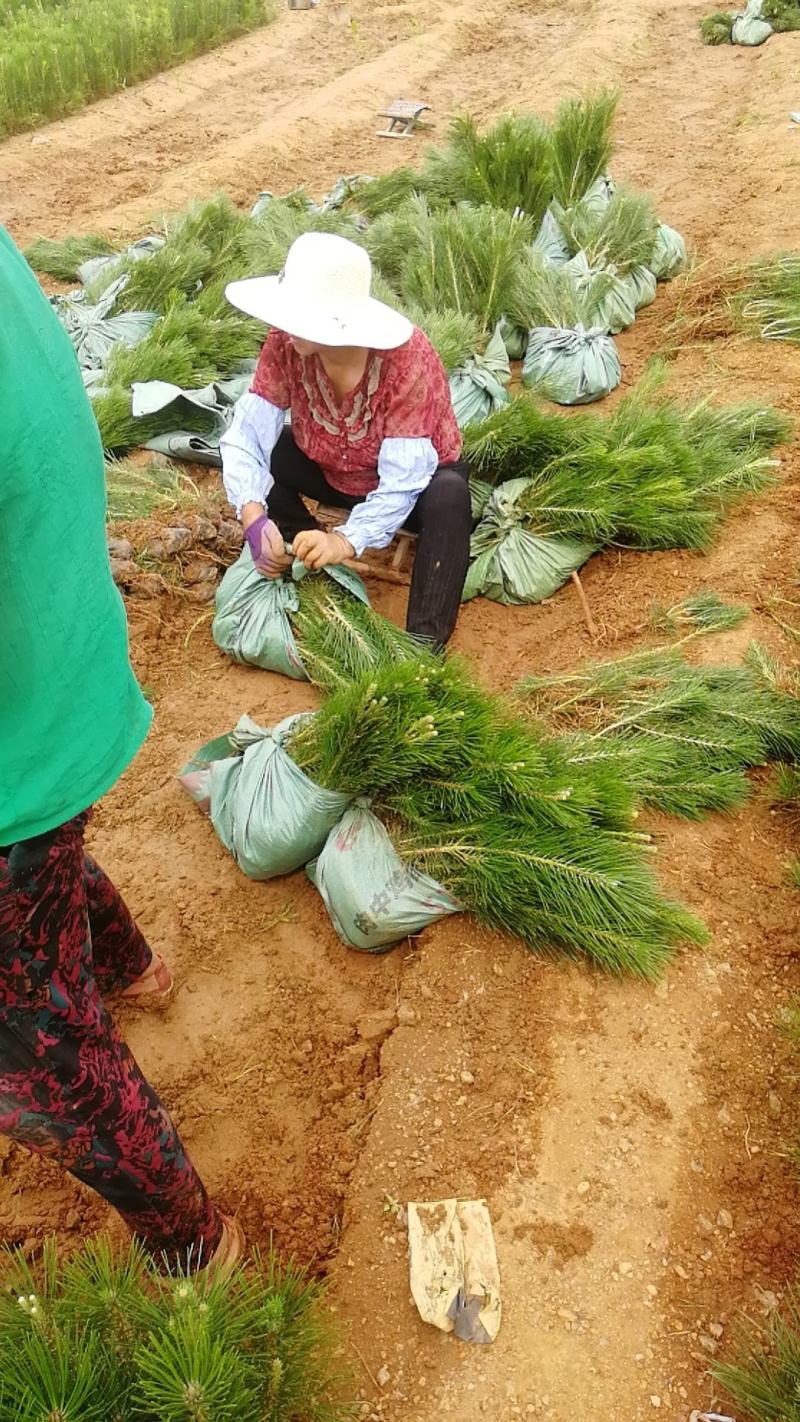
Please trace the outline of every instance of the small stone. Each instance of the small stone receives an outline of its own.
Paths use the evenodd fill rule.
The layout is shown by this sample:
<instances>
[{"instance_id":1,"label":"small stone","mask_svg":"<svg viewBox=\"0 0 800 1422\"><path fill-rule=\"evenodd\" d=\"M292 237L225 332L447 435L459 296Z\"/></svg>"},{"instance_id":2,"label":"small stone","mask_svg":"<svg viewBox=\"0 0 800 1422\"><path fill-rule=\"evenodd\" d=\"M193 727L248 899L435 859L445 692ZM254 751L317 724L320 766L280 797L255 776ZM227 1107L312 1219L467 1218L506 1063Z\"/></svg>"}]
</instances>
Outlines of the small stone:
<instances>
[{"instance_id":1,"label":"small stone","mask_svg":"<svg viewBox=\"0 0 800 1422\"><path fill-rule=\"evenodd\" d=\"M496 962L493 965L493 973L497 976L503 976L504 972L503 966L500 963Z\"/></svg>"},{"instance_id":2,"label":"small stone","mask_svg":"<svg viewBox=\"0 0 800 1422\"><path fill-rule=\"evenodd\" d=\"M717 1113L717 1119L720 1124L727 1126L733 1124L733 1119L731 1114L727 1107L723 1105Z\"/></svg>"},{"instance_id":3,"label":"small stone","mask_svg":"<svg viewBox=\"0 0 800 1422\"><path fill-rule=\"evenodd\" d=\"M582 1197L586 1196L589 1192L591 1187L589 1181L581 1181L577 1187L577 1194Z\"/></svg>"},{"instance_id":4,"label":"small stone","mask_svg":"<svg viewBox=\"0 0 800 1422\"><path fill-rule=\"evenodd\" d=\"M733 1219L731 1213L725 1209L720 1209L717 1216L717 1225L721 1228L729 1231L733 1230Z\"/></svg>"},{"instance_id":5,"label":"small stone","mask_svg":"<svg viewBox=\"0 0 800 1422\"><path fill-rule=\"evenodd\" d=\"M688 1280L689 1276L686 1270L679 1264L674 1266L674 1272L677 1276L683 1280Z\"/></svg>"},{"instance_id":6,"label":"small stone","mask_svg":"<svg viewBox=\"0 0 800 1422\"><path fill-rule=\"evenodd\" d=\"M77 1228L80 1223L80 1217L76 1209L71 1209L67 1214L64 1221L64 1225L67 1230L72 1230Z\"/></svg>"},{"instance_id":7,"label":"small stone","mask_svg":"<svg viewBox=\"0 0 800 1422\"><path fill-rule=\"evenodd\" d=\"M619 1150L624 1154L629 1153L633 1148L631 1141L624 1137L619 1140Z\"/></svg>"},{"instance_id":8,"label":"small stone","mask_svg":"<svg viewBox=\"0 0 800 1422\"><path fill-rule=\"evenodd\" d=\"M714 1339L718 1340L722 1337L724 1329L722 1324L718 1322L712 1322L709 1326L709 1332Z\"/></svg>"},{"instance_id":9,"label":"small stone","mask_svg":"<svg viewBox=\"0 0 800 1422\"><path fill-rule=\"evenodd\" d=\"M647 1292L649 1296L653 1298L657 1297L658 1291L656 1286L652 1284L647 1286Z\"/></svg>"},{"instance_id":10,"label":"small stone","mask_svg":"<svg viewBox=\"0 0 800 1422\"><path fill-rule=\"evenodd\" d=\"M417 1015L415 1010L409 1003L400 1003L397 1009L397 1022L401 1025L411 1025L415 1023L417 1019Z\"/></svg>"},{"instance_id":11,"label":"small stone","mask_svg":"<svg viewBox=\"0 0 800 1422\"><path fill-rule=\"evenodd\" d=\"M701 1213L698 1217L698 1228L699 1232L705 1235L709 1235L713 1233L714 1229L713 1221L703 1214Z\"/></svg>"},{"instance_id":12,"label":"small stone","mask_svg":"<svg viewBox=\"0 0 800 1422\"><path fill-rule=\"evenodd\" d=\"M620 1263L618 1266L618 1271L621 1276L628 1277L633 1274L633 1267L632 1263L626 1261Z\"/></svg>"},{"instance_id":13,"label":"small stone","mask_svg":"<svg viewBox=\"0 0 800 1422\"><path fill-rule=\"evenodd\" d=\"M699 1339L701 1347L712 1354L717 1351L717 1344L714 1338L707 1334L701 1334Z\"/></svg>"},{"instance_id":14,"label":"small stone","mask_svg":"<svg viewBox=\"0 0 800 1422\"><path fill-rule=\"evenodd\" d=\"M377 1042L385 1038L391 1033L396 1021L394 1013L390 1012L368 1014L358 1019L355 1025L357 1033L362 1040L368 1042Z\"/></svg>"},{"instance_id":15,"label":"small stone","mask_svg":"<svg viewBox=\"0 0 800 1422\"><path fill-rule=\"evenodd\" d=\"M389 1368L384 1364L378 1371L376 1376L378 1384L381 1388L385 1388L388 1384L391 1376Z\"/></svg>"},{"instance_id":16,"label":"small stone","mask_svg":"<svg viewBox=\"0 0 800 1422\"><path fill-rule=\"evenodd\" d=\"M663 1401L659 1395L652 1394L654 1395L650 1395L650 1402L653 1407L657 1409L661 1407Z\"/></svg>"},{"instance_id":17,"label":"small stone","mask_svg":"<svg viewBox=\"0 0 800 1422\"><path fill-rule=\"evenodd\" d=\"M420 994L423 999L430 1000L433 996L432 990L426 983L420 986Z\"/></svg>"},{"instance_id":18,"label":"small stone","mask_svg":"<svg viewBox=\"0 0 800 1422\"><path fill-rule=\"evenodd\" d=\"M570 1325L577 1323L578 1319L576 1314L571 1310L564 1308L560 1308L558 1311L558 1316Z\"/></svg>"},{"instance_id":19,"label":"small stone","mask_svg":"<svg viewBox=\"0 0 800 1422\"><path fill-rule=\"evenodd\" d=\"M780 1116L782 1107L781 1100L774 1091L770 1091L768 1095L768 1108L770 1116L776 1119Z\"/></svg>"},{"instance_id":20,"label":"small stone","mask_svg":"<svg viewBox=\"0 0 800 1422\"><path fill-rule=\"evenodd\" d=\"M463 1070L460 1074L460 1079L463 1084L468 1085L474 1084L475 1078L471 1072L467 1070Z\"/></svg>"}]
</instances>

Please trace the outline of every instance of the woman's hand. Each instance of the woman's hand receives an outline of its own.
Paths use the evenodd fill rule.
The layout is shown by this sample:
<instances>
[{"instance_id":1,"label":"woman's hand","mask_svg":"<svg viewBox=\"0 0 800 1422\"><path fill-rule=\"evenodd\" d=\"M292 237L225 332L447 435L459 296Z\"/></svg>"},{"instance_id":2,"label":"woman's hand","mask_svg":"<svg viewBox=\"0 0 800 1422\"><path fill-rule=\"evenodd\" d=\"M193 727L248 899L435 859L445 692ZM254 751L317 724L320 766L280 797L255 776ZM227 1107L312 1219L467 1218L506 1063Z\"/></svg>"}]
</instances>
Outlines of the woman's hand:
<instances>
[{"instance_id":1,"label":"woman's hand","mask_svg":"<svg viewBox=\"0 0 800 1422\"><path fill-rule=\"evenodd\" d=\"M245 525L245 536L256 568L262 576L272 579L278 578L291 567L293 558L285 552L285 543L283 537L274 522L268 518L267 513L262 513Z\"/></svg>"},{"instance_id":2,"label":"woman's hand","mask_svg":"<svg viewBox=\"0 0 800 1422\"><path fill-rule=\"evenodd\" d=\"M354 548L342 534L335 531L328 533L321 530L304 530L295 537L293 545L294 556L303 563L309 571L318 571L328 565L341 563L356 556Z\"/></svg>"}]
</instances>

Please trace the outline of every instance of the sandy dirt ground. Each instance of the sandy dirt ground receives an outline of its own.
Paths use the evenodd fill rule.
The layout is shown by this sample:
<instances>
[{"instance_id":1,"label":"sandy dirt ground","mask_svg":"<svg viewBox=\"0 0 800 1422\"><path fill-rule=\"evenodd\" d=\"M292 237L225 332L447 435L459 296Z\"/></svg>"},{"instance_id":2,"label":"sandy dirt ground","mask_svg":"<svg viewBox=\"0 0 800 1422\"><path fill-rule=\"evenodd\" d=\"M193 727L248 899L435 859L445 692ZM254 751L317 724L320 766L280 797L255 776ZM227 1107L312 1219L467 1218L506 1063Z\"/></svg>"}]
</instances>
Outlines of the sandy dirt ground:
<instances>
[{"instance_id":1,"label":"sandy dirt ground","mask_svg":"<svg viewBox=\"0 0 800 1422\"><path fill-rule=\"evenodd\" d=\"M794 836L757 793L746 812L689 826L652 816L662 882L707 919L712 946L678 958L658 988L600 977L578 966L536 959L463 917L382 958L345 950L303 875L261 886L245 881L173 778L192 749L248 712L266 724L314 702L310 688L226 663L192 612L131 604L134 661L156 709L155 731L137 761L96 812L92 845L177 973L178 992L166 1015L123 1014L123 1026L147 1074L158 1084L210 1186L248 1231L328 1273L367 1416L386 1422L431 1422L437 1416L640 1422L654 1416L681 1422L715 1398L707 1363L727 1350L737 1310L763 1319L794 1272L800 1238L791 1147L798 1134L797 1064L775 1018L800 981L797 895L785 883ZM282 14L274 26L52 127L0 147L0 214L17 239L91 229L138 233L153 213L222 187L240 201L302 182L318 195L342 172L382 171L416 149L375 139L376 111L396 95L423 95L440 125L459 107L486 119L512 104L548 112L576 86L613 80L623 87L614 175L646 188L704 263L797 243L798 144L787 115L797 107L800 36L776 37L761 50L703 48L696 29L703 7L676 0L574 0L558 5L525 0L323 1L318 10ZM791 662L795 650L762 608L773 593L796 597L800 456L787 450L778 487L731 518L711 556L604 553L586 568L585 585L609 655L646 643L649 604L708 587L755 609L744 628L713 640L698 656L734 662L754 634ZM393 1204L451 1194L487 1197L495 1225L504 1289L504 1326L492 1349L473 1349L424 1328L409 1299L405 1238ZM570 588L542 607L509 610L483 601L464 608L455 642L493 688L510 690L525 670L564 669L593 651ZM0 1141L0 1228L7 1239L32 1245L54 1226L68 1239L111 1224L108 1210L53 1168ZM678 352L669 369L675 391L732 400L756 395L800 415L797 354L736 338ZM660 345L676 296L665 291L620 343L628 386ZM377 586L376 605L401 620L403 592Z\"/></svg>"}]
</instances>

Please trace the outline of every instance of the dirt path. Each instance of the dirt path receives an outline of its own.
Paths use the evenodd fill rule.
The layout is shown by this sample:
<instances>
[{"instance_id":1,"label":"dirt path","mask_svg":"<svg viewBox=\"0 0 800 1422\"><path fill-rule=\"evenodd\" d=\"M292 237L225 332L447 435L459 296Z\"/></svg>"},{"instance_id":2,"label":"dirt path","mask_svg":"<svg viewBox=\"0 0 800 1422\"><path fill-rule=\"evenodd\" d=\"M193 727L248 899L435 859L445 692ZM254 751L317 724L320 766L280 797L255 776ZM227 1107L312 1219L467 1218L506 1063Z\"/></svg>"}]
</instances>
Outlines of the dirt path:
<instances>
[{"instance_id":1,"label":"dirt path","mask_svg":"<svg viewBox=\"0 0 800 1422\"><path fill-rule=\"evenodd\" d=\"M712 1349L725 1349L734 1310L763 1311L794 1271L798 1248L797 1199L784 1144L798 1129L794 1062L774 1026L779 1007L798 985L798 901L783 879L793 837L760 801L738 816L689 827L658 821L659 871L671 890L704 915L715 936L709 951L680 959L657 990L530 958L517 945L456 918L408 948L376 960L344 951L304 878L256 886L242 878L172 778L188 752L247 711L266 723L312 702L307 688L225 663L202 627L137 607L132 612L136 664L157 708L156 730L137 763L97 812L95 847L178 972L179 990L167 1017L126 1015L124 1027L145 1069L160 1086L213 1190L240 1214L250 1236L331 1268L336 1306L352 1328L351 1356L362 1379L365 1415L389 1422L431 1422L435 1415L633 1422L656 1415L679 1422L714 1396L704 1372ZM702 6L659 0L536 4L531 0L322 4L317 11L282 14L275 26L56 126L0 147L1 212L16 237L98 228L137 232L154 212L223 186L239 201L301 182L318 194L342 172L378 171L409 155L373 138L376 109L397 94L423 93L439 119L462 106L485 118L513 103L549 111L573 86L610 80L624 87L614 174L647 188L704 259L737 256L796 241L798 135L788 127L800 36L779 37L759 51L703 49L695 33ZM652 598L672 602L703 585L751 605L797 578L797 452L786 458L781 487L731 520L712 556L607 554L592 561L584 580L608 651L640 643ZM497 1231L507 1310L500 1338L492 1350L471 1350L423 1328L409 1303L404 1238L392 1202L452 1193L487 1195ZM456 640L492 686L510 689L526 668L563 668L591 652L576 601L567 589L545 607L511 610L480 602L464 609ZM107 1211L50 1167L0 1143L0 1222L8 1239L33 1241L53 1226L75 1235L108 1222ZM797 355L739 341L681 353L670 369L675 390L767 398L800 415ZM660 343L665 295L620 342L628 384ZM741 633L717 639L704 655L734 660L752 634L793 657L773 623L756 612ZM381 610L402 617L401 594L378 589Z\"/></svg>"}]
</instances>

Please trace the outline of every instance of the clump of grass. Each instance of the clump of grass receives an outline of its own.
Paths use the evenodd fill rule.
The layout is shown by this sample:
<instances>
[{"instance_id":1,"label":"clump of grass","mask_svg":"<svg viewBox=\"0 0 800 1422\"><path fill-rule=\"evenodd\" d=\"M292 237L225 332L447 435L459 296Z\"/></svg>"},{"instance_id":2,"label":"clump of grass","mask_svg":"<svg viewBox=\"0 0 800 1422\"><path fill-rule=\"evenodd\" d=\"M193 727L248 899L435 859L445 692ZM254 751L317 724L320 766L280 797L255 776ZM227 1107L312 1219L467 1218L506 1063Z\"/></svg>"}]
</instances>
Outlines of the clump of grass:
<instances>
[{"instance_id":1,"label":"clump of grass","mask_svg":"<svg viewBox=\"0 0 800 1422\"><path fill-rule=\"evenodd\" d=\"M756 1422L800 1422L800 1291L796 1286L786 1291L781 1312L772 1314L758 1331L749 1325L740 1330L736 1345L737 1360L732 1362L713 1362L711 1371L715 1379L732 1399L733 1403Z\"/></svg>"},{"instance_id":2,"label":"clump of grass","mask_svg":"<svg viewBox=\"0 0 800 1422\"><path fill-rule=\"evenodd\" d=\"M88 234L81 236L70 236L57 240L38 237L24 249L24 254L31 267L38 273L65 282L77 280L79 267L90 258L114 254L114 248L107 238L99 234Z\"/></svg>"}]
</instances>

